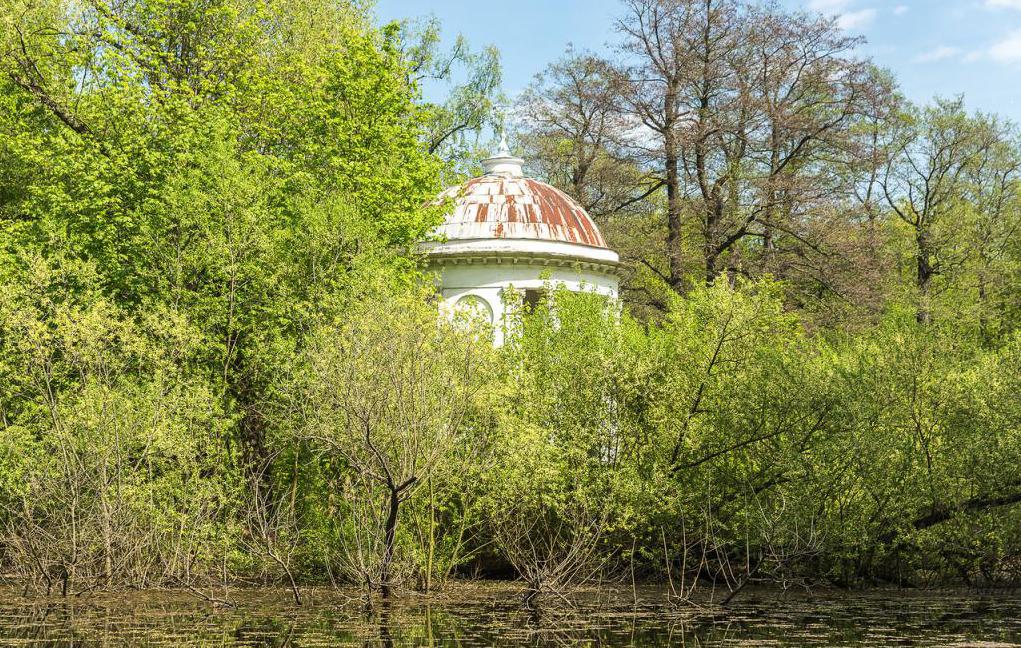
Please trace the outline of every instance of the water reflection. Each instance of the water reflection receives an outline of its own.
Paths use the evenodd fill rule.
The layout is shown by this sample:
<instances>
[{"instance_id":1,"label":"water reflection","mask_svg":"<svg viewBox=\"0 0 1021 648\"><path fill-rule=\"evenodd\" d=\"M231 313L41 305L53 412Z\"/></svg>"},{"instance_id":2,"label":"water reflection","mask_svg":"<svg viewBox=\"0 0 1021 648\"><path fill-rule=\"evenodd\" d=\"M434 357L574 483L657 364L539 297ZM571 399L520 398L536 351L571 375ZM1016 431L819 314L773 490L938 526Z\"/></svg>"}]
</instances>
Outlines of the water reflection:
<instances>
[{"instance_id":1,"label":"water reflection","mask_svg":"<svg viewBox=\"0 0 1021 648\"><path fill-rule=\"evenodd\" d=\"M177 648L200 646L258 647L377 646L385 648L401 646L750 646L767 645L797 647L844 645L867 646L1021 646L1021 594L982 596L962 592L842 594L838 593L784 595L774 592L750 592L745 600L725 611L680 609L666 605L663 591L643 589L636 605L630 592L592 591L577 597L573 608L548 609L537 615L521 609L513 584L460 585L432 598L408 594L392 606L377 605L369 611L350 591L309 591L304 608L291 607L285 590L235 591L239 609L216 609L188 594L160 592L108 594L65 600L23 598L18 590L0 588L0 645L91 648L123 645Z\"/></svg>"}]
</instances>

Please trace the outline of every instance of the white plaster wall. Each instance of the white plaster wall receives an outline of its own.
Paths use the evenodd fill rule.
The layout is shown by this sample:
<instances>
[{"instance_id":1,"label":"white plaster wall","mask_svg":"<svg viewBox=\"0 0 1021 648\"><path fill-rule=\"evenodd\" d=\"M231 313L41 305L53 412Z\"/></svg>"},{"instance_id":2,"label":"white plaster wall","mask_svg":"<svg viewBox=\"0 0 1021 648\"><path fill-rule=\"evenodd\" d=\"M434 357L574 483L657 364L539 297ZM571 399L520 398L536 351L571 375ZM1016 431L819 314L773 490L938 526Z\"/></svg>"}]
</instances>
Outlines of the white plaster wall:
<instances>
[{"instance_id":1,"label":"white plaster wall","mask_svg":"<svg viewBox=\"0 0 1021 648\"><path fill-rule=\"evenodd\" d=\"M436 272L444 308L453 308L457 301L468 295L475 295L488 303L494 315L494 327L495 343L500 346L504 340L504 328L509 307L503 301L504 291L510 288L520 291L550 287L563 287L572 291L590 291L616 299L618 294L619 282L615 275L576 268L508 263L477 263L457 265L438 264L432 268Z\"/></svg>"}]
</instances>

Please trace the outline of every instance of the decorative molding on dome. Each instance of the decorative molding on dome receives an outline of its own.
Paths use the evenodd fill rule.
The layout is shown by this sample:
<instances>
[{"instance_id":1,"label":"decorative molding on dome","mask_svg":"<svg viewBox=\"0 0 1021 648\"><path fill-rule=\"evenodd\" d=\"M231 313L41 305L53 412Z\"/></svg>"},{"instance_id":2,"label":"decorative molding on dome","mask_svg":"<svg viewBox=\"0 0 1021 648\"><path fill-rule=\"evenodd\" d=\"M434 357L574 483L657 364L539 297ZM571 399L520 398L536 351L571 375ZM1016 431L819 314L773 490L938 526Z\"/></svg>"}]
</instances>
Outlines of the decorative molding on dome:
<instances>
[{"instance_id":1,"label":"decorative molding on dome","mask_svg":"<svg viewBox=\"0 0 1021 648\"><path fill-rule=\"evenodd\" d=\"M439 263L445 265L534 265L579 268L619 276L625 268L614 251L604 248L596 248L552 241L540 241L532 239L479 239L447 242L431 242L423 244L422 251L426 253L430 263Z\"/></svg>"},{"instance_id":2,"label":"decorative molding on dome","mask_svg":"<svg viewBox=\"0 0 1021 648\"><path fill-rule=\"evenodd\" d=\"M607 248L600 248L557 241L513 238L499 239L481 237L476 239L462 239L426 242L422 245L422 249L431 255L451 256L477 254L540 254L552 257L560 257L615 264L620 262L617 253Z\"/></svg>"},{"instance_id":3,"label":"decorative molding on dome","mask_svg":"<svg viewBox=\"0 0 1021 648\"><path fill-rule=\"evenodd\" d=\"M438 265L441 260L443 267L491 265L558 267L596 272L619 277L623 275L623 266L618 263L612 264L555 257L544 257L540 255L481 255L445 257L441 255L435 256L430 256L430 261Z\"/></svg>"}]
</instances>

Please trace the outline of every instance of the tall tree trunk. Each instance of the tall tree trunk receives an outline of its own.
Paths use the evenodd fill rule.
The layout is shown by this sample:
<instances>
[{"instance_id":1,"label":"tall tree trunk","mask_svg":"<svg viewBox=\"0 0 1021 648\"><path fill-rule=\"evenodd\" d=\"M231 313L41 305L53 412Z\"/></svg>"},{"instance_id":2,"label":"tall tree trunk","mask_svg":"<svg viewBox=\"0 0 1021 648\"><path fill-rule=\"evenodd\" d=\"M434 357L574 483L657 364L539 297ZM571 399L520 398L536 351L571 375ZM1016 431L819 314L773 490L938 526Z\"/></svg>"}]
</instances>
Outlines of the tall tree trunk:
<instances>
[{"instance_id":1,"label":"tall tree trunk","mask_svg":"<svg viewBox=\"0 0 1021 648\"><path fill-rule=\"evenodd\" d=\"M780 200L779 192L776 187L781 154L779 148L777 129L775 124L771 135L771 145L769 179L766 194L766 206L762 220L763 232L763 257L761 270L765 272L773 272L777 270L775 262L776 250L773 225L776 217Z\"/></svg>"},{"instance_id":2,"label":"tall tree trunk","mask_svg":"<svg viewBox=\"0 0 1021 648\"><path fill-rule=\"evenodd\" d=\"M712 286L720 272L718 268L718 258L714 252L707 249L705 260L705 280L707 286Z\"/></svg>"},{"instance_id":3,"label":"tall tree trunk","mask_svg":"<svg viewBox=\"0 0 1021 648\"><path fill-rule=\"evenodd\" d=\"M266 493L266 500L272 508L276 506L275 487L272 478L273 457L267 443L268 422L261 404L265 402L266 385L256 378L258 371L246 352L247 348L243 344L238 344L235 357L226 368L224 375L226 394L241 415L238 425L237 433L244 465L243 469L249 479L258 480L260 491Z\"/></svg>"},{"instance_id":4,"label":"tall tree trunk","mask_svg":"<svg viewBox=\"0 0 1021 648\"><path fill-rule=\"evenodd\" d=\"M986 343L990 342L990 337L988 317L986 312L988 301L986 286L986 278L984 272L979 272L979 283L978 291L979 295L979 327L982 340Z\"/></svg>"},{"instance_id":5,"label":"tall tree trunk","mask_svg":"<svg viewBox=\"0 0 1021 648\"><path fill-rule=\"evenodd\" d=\"M709 198L705 207L704 241L704 260L706 285L711 287L720 274L719 261L721 254L726 250L719 244L720 232L720 225L723 219L723 203L717 191L713 188L708 192Z\"/></svg>"},{"instance_id":6,"label":"tall tree trunk","mask_svg":"<svg viewBox=\"0 0 1021 648\"><path fill-rule=\"evenodd\" d=\"M381 569L381 593L384 599L389 599L392 594L392 569L397 521L400 501L399 496L399 489L395 486L390 486L390 499L388 515L385 523L384 554Z\"/></svg>"},{"instance_id":7,"label":"tall tree trunk","mask_svg":"<svg viewBox=\"0 0 1021 648\"><path fill-rule=\"evenodd\" d=\"M665 170L668 205L667 206L668 236L667 241L669 265L669 278L671 287L678 293L683 293L683 262L681 249L682 243L682 224L680 194L680 186L678 170L679 158L677 150L676 136L671 125L667 129L664 135L665 153Z\"/></svg>"},{"instance_id":8,"label":"tall tree trunk","mask_svg":"<svg viewBox=\"0 0 1021 648\"><path fill-rule=\"evenodd\" d=\"M988 276L987 270L990 264L984 254L980 255L981 263L981 268L978 273L979 322L980 335L984 343L988 344L991 342L992 334L990 330L989 313Z\"/></svg>"},{"instance_id":9,"label":"tall tree trunk","mask_svg":"<svg viewBox=\"0 0 1021 648\"><path fill-rule=\"evenodd\" d=\"M932 261L932 247L930 235L927 225L919 225L916 233L917 251L917 269L916 282L919 293L919 301L917 313L917 322L927 325L931 322L931 284L935 271Z\"/></svg>"}]
</instances>

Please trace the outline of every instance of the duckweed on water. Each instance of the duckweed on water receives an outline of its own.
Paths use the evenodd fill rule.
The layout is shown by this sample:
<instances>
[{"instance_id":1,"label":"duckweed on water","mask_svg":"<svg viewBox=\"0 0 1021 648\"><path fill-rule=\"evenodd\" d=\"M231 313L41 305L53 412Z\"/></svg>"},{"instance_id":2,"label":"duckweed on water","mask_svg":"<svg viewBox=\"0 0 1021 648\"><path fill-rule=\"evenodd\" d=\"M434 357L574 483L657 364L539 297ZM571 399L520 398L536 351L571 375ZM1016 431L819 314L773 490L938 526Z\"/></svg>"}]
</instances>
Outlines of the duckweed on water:
<instances>
[{"instance_id":1,"label":"duckweed on water","mask_svg":"<svg viewBox=\"0 0 1021 648\"><path fill-rule=\"evenodd\" d=\"M383 646L505 646L528 645L653 646L942 646L989 648L1021 645L1021 593L989 595L958 591L912 593L885 591L862 593L751 591L727 610L680 608L667 604L664 590L642 587L635 602L630 590L589 590L573 597L573 608L563 605L535 614L521 609L518 589L511 583L456 585L438 595L424 596L408 592L390 607L367 610L355 591L326 589L305 592L308 603L299 609L290 604L288 591L277 589L232 590L230 594L237 608L216 607L187 592L140 592L104 593L68 599L24 597L17 588L0 589L0 646L67 647L133 646L186 648L202 646L256 647Z\"/></svg>"}]
</instances>

